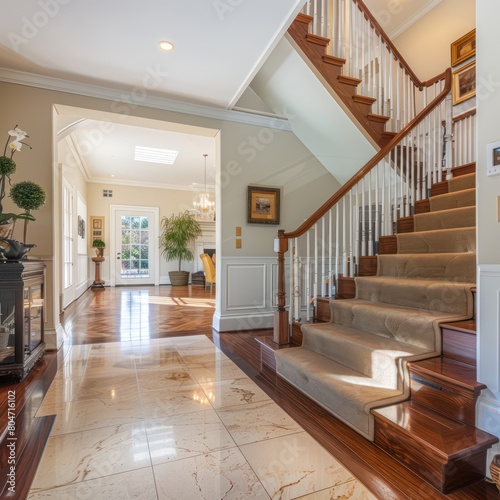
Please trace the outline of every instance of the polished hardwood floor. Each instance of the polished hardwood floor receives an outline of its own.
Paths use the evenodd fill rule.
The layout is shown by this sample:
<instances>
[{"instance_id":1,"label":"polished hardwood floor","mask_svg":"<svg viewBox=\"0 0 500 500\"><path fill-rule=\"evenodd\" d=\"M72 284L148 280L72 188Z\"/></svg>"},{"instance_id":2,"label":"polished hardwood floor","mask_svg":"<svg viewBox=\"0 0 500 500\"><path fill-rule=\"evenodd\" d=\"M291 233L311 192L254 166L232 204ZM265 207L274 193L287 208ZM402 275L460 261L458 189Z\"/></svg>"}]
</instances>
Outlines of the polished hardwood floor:
<instances>
[{"instance_id":1,"label":"polished hardwood floor","mask_svg":"<svg viewBox=\"0 0 500 500\"><path fill-rule=\"evenodd\" d=\"M261 369L259 343L254 339L271 334L269 330L222 333L213 332L211 326L216 296L200 287L118 287L95 291L89 290L64 311L61 321L68 335L66 345L127 341L133 339L141 339L206 334L241 368L327 450L345 466L380 499L482 499L499 498L497 489L485 481L447 495L441 493L391 457L355 432L266 368ZM7 392L15 387L30 415L34 415L64 355L64 349L57 354L49 352L21 384L3 380L0 388L5 403ZM41 434L49 435L51 420L42 422L32 418L29 424L25 416L25 447L24 457L19 458L19 475L27 485L31 484L41 452ZM6 420L5 404L0 407L0 420ZM12 498L1 494L0 498Z\"/></svg>"}]
</instances>

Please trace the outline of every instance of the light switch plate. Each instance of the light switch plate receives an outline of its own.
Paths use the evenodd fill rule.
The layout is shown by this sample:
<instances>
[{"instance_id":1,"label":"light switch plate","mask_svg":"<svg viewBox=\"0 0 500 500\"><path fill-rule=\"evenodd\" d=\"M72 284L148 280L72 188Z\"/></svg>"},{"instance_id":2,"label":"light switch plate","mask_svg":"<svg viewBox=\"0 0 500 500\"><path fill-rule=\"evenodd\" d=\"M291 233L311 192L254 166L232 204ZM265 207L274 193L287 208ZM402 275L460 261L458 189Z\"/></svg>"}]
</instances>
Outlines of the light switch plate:
<instances>
[{"instance_id":1,"label":"light switch plate","mask_svg":"<svg viewBox=\"0 0 500 500\"><path fill-rule=\"evenodd\" d=\"M237 249L241 249L242 247L242 241L243 240L239 239L234 240L236 241L236 247Z\"/></svg>"},{"instance_id":2,"label":"light switch plate","mask_svg":"<svg viewBox=\"0 0 500 500\"><path fill-rule=\"evenodd\" d=\"M235 233L236 236L241 236L242 232L242 230L241 226L236 226Z\"/></svg>"}]
</instances>

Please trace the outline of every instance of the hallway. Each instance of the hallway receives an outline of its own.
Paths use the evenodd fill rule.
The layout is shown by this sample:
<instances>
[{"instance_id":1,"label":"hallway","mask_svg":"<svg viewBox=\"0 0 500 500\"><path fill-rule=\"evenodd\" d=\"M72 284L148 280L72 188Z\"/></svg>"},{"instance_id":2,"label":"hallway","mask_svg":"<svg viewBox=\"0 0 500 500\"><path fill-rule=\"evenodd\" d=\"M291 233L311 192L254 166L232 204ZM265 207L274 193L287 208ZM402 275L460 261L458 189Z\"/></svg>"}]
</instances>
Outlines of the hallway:
<instances>
[{"instance_id":1,"label":"hallway","mask_svg":"<svg viewBox=\"0 0 500 500\"><path fill-rule=\"evenodd\" d=\"M366 489L211 341L211 321L215 298L200 288L169 287L117 288L96 292L89 291L66 311L63 324L70 336L64 359L36 415L57 415L28 499L118 498L157 499L282 498L374 498Z\"/></svg>"}]
</instances>

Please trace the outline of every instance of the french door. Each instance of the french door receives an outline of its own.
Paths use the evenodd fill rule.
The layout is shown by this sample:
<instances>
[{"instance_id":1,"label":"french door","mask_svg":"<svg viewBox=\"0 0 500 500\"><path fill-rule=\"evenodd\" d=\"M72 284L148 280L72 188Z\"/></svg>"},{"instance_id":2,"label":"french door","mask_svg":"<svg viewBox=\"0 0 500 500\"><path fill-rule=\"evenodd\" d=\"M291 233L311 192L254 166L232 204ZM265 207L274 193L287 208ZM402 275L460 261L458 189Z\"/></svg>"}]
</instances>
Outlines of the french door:
<instances>
[{"instance_id":1,"label":"french door","mask_svg":"<svg viewBox=\"0 0 500 500\"><path fill-rule=\"evenodd\" d=\"M63 261L62 276L63 308L67 307L75 298L75 271L74 267L75 253L75 247L74 243L75 239L74 212L74 192L69 182L63 179L63 189L62 220L63 224L62 237L62 253Z\"/></svg>"},{"instance_id":2,"label":"french door","mask_svg":"<svg viewBox=\"0 0 500 500\"><path fill-rule=\"evenodd\" d=\"M159 210L155 207L111 206L111 231L110 264L112 273L111 280L111 285L130 285L159 284L158 241L158 224Z\"/></svg>"}]
</instances>

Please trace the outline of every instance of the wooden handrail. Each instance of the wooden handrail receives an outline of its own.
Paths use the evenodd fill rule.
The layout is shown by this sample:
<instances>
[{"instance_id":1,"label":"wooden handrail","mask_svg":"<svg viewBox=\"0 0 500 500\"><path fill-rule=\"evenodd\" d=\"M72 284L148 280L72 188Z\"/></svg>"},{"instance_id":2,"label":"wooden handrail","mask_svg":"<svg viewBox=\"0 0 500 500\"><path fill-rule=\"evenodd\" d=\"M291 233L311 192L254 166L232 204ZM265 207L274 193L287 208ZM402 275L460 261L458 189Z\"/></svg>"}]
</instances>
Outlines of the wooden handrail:
<instances>
[{"instance_id":1,"label":"wooden handrail","mask_svg":"<svg viewBox=\"0 0 500 500\"><path fill-rule=\"evenodd\" d=\"M452 119L453 123L463 120L471 116L474 116L476 113L476 108L474 108L461 114L453 117Z\"/></svg>"},{"instance_id":2,"label":"wooden handrail","mask_svg":"<svg viewBox=\"0 0 500 500\"><path fill-rule=\"evenodd\" d=\"M423 120L436 106L442 102L451 90L451 68L449 68L441 74L445 81L444 87L441 93L437 95L429 105L424 109L407 125L363 167L349 180L335 192L333 196L328 200L298 228L296 230L282 234L281 238L295 238L301 236L307 231L324 215L369 172L388 154L397 146L404 136L405 136Z\"/></svg>"},{"instance_id":3,"label":"wooden handrail","mask_svg":"<svg viewBox=\"0 0 500 500\"><path fill-rule=\"evenodd\" d=\"M402 67L417 87L421 90L425 87L427 82L422 82L412 70L409 65L395 46L387 34L375 18L371 13L368 8L362 0L352 0L353 2L358 4L359 9L370 22L375 30L381 37L386 45L386 46L390 47L391 51Z\"/></svg>"}]
</instances>

